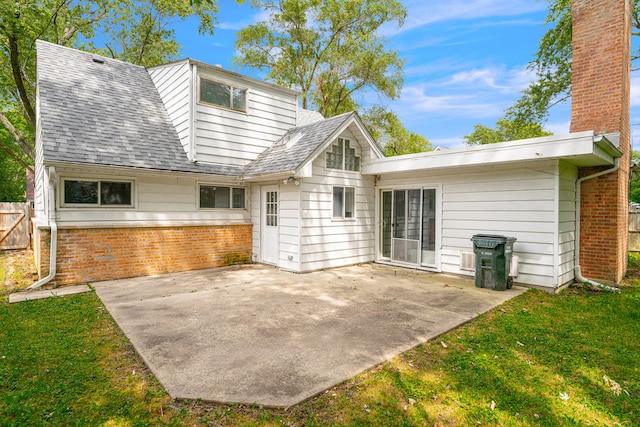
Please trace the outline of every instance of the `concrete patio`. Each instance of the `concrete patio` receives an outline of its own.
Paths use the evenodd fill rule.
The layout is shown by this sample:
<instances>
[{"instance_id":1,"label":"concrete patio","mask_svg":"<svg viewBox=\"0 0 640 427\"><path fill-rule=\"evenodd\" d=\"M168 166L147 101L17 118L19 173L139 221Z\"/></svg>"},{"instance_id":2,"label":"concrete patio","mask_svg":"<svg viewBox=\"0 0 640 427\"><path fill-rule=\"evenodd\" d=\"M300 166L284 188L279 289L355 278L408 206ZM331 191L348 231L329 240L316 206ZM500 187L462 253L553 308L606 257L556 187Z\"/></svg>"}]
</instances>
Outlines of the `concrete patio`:
<instances>
[{"instance_id":1,"label":"concrete patio","mask_svg":"<svg viewBox=\"0 0 640 427\"><path fill-rule=\"evenodd\" d=\"M305 274L293 274L263 265L251 265L93 283L99 297L150 368L173 398L225 402L254 403L266 406L286 407L295 404L477 316L527 290L518 287L502 292L476 288L472 279L374 264L367 264Z\"/></svg>"}]
</instances>

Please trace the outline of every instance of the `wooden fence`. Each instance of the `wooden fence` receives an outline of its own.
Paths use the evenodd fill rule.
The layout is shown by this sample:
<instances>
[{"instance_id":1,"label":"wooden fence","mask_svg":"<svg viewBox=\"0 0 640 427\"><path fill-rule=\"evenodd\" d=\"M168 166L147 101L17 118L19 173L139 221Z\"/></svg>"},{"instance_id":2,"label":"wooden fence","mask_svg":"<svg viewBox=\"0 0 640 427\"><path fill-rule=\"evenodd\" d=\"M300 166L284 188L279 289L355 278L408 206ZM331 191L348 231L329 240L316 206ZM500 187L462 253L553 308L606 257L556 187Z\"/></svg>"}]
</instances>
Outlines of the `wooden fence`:
<instances>
[{"instance_id":1,"label":"wooden fence","mask_svg":"<svg viewBox=\"0 0 640 427\"><path fill-rule=\"evenodd\" d=\"M636 251L640 252L640 211L629 211L629 251Z\"/></svg>"},{"instance_id":2,"label":"wooden fence","mask_svg":"<svg viewBox=\"0 0 640 427\"><path fill-rule=\"evenodd\" d=\"M17 249L27 249L30 245L30 215L31 217L30 203L22 203L0 202L0 250Z\"/></svg>"}]
</instances>

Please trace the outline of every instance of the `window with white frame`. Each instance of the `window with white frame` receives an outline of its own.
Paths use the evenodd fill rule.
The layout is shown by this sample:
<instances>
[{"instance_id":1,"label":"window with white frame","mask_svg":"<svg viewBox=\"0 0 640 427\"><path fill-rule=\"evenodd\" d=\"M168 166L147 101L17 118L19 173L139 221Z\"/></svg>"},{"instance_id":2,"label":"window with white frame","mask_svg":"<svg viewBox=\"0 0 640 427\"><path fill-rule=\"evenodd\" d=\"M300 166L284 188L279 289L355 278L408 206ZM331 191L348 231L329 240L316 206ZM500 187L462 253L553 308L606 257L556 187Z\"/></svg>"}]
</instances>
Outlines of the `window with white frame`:
<instances>
[{"instance_id":1,"label":"window with white frame","mask_svg":"<svg viewBox=\"0 0 640 427\"><path fill-rule=\"evenodd\" d=\"M198 95L199 102L231 109L243 112L247 111L247 91L246 89L200 77Z\"/></svg>"},{"instance_id":2,"label":"window with white frame","mask_svg":"<svg viewBox=\"0 0 640 427\"><path fill-rule=\"evenodd\" d=\"M332 217L338 219L348 219L355 218L355 187L333 187L333 213Z\"/></svg>"},{"instance_id":3,"label":"window with white frame","mask_svg":"<svg viewBox=\"0 0 640 427\"><path fill-rule=\"evenodd\" d=\"M133 206L132 191L133 185L132 181L89 180L72 179L63 179L63 196L62 194L63 205L70 206L100 206L129 207Z\"/></svg>"},{"instance_id":4,"label":"window with white frame","mask_svg":"<svg viewBox=\"0 0 640 427\"><path fill-rule=\"evenodd\" d=\"M199 207L205 209L245 209L245 188L212 185L204 184L199 184Z\"/></svg>"},{"instance_id":5,"label":"window with white frame","mask_svg":"<svg viewBox=\"0 0 640 427\"><path fill-rule=\"evenodd\" d=\"M360 167L360 158L356 154L356 149L351 147L351 142L349 139L339 138L336 141L326 153L326 167L330 169L335 169L351 171L359 171Z\"/></svg>"}]
</instances>

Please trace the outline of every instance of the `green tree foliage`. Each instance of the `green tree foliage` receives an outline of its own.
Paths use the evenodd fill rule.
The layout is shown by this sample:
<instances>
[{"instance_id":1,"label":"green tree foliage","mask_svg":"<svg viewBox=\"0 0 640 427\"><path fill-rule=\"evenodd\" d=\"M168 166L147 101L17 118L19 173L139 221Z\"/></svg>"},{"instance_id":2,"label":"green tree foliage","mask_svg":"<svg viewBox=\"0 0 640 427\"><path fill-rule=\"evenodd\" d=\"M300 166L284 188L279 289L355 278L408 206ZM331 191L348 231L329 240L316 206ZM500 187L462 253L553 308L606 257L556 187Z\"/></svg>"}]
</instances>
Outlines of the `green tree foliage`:
<instances>
[{"instance_id":1,"label":"green tree foliage","mask_svg":"<svg viewBox=\"0 0 640 427\"><path fill-rule=\"evenodd\" d=\"M480 124L475 125L473 133L464 137L467 145L481 145L545 136L553 134L544 130L540 124L536 123L524 123L513 120L501 119L496 122L496 128L490 128Z\"/></svg>"},{"instance_id":2,"label":"green tree foliage","mask_svg":"<svg viewBox=\"0 0 640 427\"><path fill-rule=\"evenodd\" d=\"M144 1L124 0L94 0L88 1L66 0L20 0L0 2L0 124L11 135L12 142L3 141L4 152L9 152L16 161L31 163L34 155L35 101L35 73L36 63L35 40L39 39L70 47L83 47L112 57L147 66L168 60L176 54L179 46L175 41L173 31L167 27L173 20L195 15L200 19L199 29L202 33L213 34L213 23L217 6L214 0L148 0Z\"/></svg>"},{"instance_id":3,"label":"green tree foliage","mask_svg":"<svg viewBox=\"0 0 640 427\"><path fill-rule=\"evenodd\" d=\"M522 97L511 107L506 112L506 119L527 123L542 123L547 119L550 108L569 99L571 95L572 81L572 70L571 66L572 54L572 21L570 0L549 0L549 11L545 23L549 28L541 40L533 61L529 65L529 69L535 73L536 79L523 93ZM640 35L640 0L634 0L634 7L632 16L633 28L632 35L636 36ZM639 58L640 54L632 55L632 60Z\"/></svg>"},{"instance_id":4,"label":"green tree foliage","mask_svg":"<svg viewBox=\"0 0 640 427\"><path fill-rule=\"evenodd\" d=\"M204 34L213 34L213 25L217 8L216 0L37 0L0 0L0 133L0 149L3 153L5 162L15 162L23 168L33 169L34 152L36 63L35 41L39 39L69 47L80 48L144 66L155 65L173 58L179 49L169 24L175 20L195 16L199 19L199 31Z\"/></svg>"},{"instance_id":5,"label":"green tree foliage","mask_svg":"<svg viewBox=\"0 0 640 427\"><path fill-rule=\"evenodd\" d=\"M630 192L629 197L632 202L640 203L640 152L634 150L632 152L631 165L632 165L629 185L630 187Z\"/></svg>"},{"instance_id":6,"label":"green tree foliage","mask_svg":"<svg viewBox=\"0 0 640 427\"><path fill-rule=\"evenodd\" d=\"M371 134L382 146L385 156L392 156L429 151L433 150L431 143L422 136L407 130L398 118L396 114L382 106L373 106L364 113L362 118L364 122Z\"/></svg>"},{"instance_id":7,"label":"green tree foliage","mask_svg":"<svg viewBox=\"0 0 640 427\"><path fill-rule=\"evenodd\" d=\"M395 99L399 96L403 81L402 69L404 64L395 51L386 48L385 39L378 33L383 24L402 24L406 16L406 9L398 0L255 0L254 4L268 14L268 19L251 25L238 32L236 43L238 55L234 61L238 64L268 71L268 78L281 85L300 89L302 108L315 108L327 118L357 108L356 95L365 89L372 89L385 99Z\"/></svg>"},{"instance_id":8,"label":"green tree foliage","mask_svg":"<svg viewBox=\"0 0 640 427\"><path fill-rule=\"evenodd\" d=\"M0 202L15 202L24 201L25 197L26 183L25 176L26 170L25 166L14 158L13 154L3 148L7 145L13 144L13 139L6 129L0 128Z\"/></svg>"}]
</instances>

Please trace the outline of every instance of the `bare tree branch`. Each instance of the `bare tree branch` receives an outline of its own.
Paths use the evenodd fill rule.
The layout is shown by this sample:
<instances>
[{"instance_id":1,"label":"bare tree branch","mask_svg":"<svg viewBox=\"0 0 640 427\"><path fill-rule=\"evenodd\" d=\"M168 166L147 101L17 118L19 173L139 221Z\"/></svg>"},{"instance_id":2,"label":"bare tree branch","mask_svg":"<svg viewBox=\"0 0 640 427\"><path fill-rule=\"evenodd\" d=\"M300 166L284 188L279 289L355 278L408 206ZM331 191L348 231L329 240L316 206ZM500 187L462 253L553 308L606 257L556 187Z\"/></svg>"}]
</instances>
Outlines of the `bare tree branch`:
<instances>
[{"instance_id":1,"label":"bare tree branch","mask_svg":"<svg viewBox=\"0 0 640 427\"><path fill-rule=\"evenodd\" d=\"M33 108L24 84L24 81L19 62L19 54L18 41L14 33L12 33L7 35L10 57L10 62L14 79L20 96L20 100L23 106L27 120L33 126L35 126L35 112Z\"/></svg>"}]
</instances>

